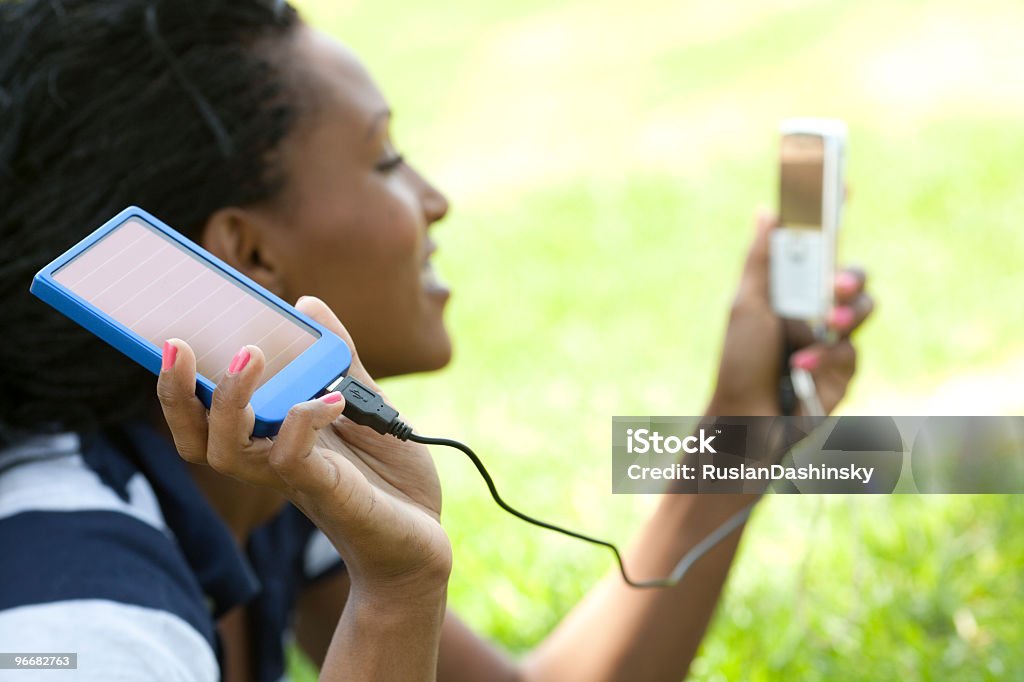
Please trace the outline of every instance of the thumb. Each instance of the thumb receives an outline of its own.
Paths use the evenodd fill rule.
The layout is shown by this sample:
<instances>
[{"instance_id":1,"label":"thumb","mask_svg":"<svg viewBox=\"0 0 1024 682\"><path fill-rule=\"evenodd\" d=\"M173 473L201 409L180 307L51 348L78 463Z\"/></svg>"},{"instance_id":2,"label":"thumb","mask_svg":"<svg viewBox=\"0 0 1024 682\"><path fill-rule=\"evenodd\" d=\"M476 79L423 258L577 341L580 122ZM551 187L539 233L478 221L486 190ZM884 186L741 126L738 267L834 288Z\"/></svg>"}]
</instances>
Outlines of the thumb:
<instances>
[{"instance_id":1,"label":"thumb","mask_svg":"<svg viewBox=\"0 0 1024 682\"><path fill-rule=\"evenodd\" d=\"M770 240L771 229L777 225L777 217L765 209L759 209L756 218L756 229L754 239L749 250L742 275L741 286L741 295L745 296L756 297L765 301L769 300Z\"/></svg>"},{"instance_id":2,"label":"thumb","mask_svg":"<svg viewBox=\"0 0 1024 682\"><path fill-rule=\"evenodd\" d=\"M319 298L312 296L302 296L295 302L295 308L316 321L343 339L355 355L354 344L350 334L330 308Z\"/></svg>"},{"instance_id":3,"label":"thumb","mask_svg":"<svg viewBox=\"0 0 1024 682\"><path fill-rule=\"evenodd\" d=\"M376 386L372 381L362 364L353 340L350 334L331 309L321 299L311 296L301 296L295 304L295 308L340 337L348 347L351 353L352 359L350 374L361 381L369 381L376 390Z\"/></svg>"}]
</instances>

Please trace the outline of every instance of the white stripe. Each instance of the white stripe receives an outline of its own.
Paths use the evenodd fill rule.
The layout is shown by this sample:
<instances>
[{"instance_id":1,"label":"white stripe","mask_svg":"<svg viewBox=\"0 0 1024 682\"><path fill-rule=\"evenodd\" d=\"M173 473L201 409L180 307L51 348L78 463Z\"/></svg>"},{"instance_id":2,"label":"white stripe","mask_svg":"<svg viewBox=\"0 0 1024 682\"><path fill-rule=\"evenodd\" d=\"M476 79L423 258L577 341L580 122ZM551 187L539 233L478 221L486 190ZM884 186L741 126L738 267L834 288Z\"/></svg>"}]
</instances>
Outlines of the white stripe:
<instances>
[{"instance_id":1,"label":"white stripe","mask_svg":"<svg viewBox=\"0 0 1024 682\"><path fill-rule=\"evenodd\" d=\"M187 310L172 321L166 324L160 334L154 335L158 338L163 338L166 331L175 325L200 306L204 302L212 297L227 285L226 281L217 287ZM130 328L136 328L141 321L160 308L160 306L154 306L152 310L134 323ZM194 279L196 279L207 273L203 272ZM198 363L201 358L196 360Z\"/></svg>"},{"instance_id":2,"label":"white stripe","mask_svg":"<svg viewBox=\"0 0 1024 682\"><path fill-rule=\"evenodd\" d=\"M150 281L150 283L138 290L131 296L123 300L121 304L109 311L108 315L112 317L121 309L141 296L145 292L157 285L162 280L166 278L181 266L189 261L183 260L175 264L158 277Z\"/></svg>"},{"instance_id":3,"label":"white stripe","mask_svg":"<svg viewBox=\"0 0 1024 682\"><path fill-rule=\"evenodd\" d=\"M65 286L73 291L77 288L87 279L91 276L96 274L104 270L106 266L116 258L127 251L135 245L147 237L147 232L143 233L127 245L88 272L76 282L65 282Z\"/></svg>"},{"instance_id":4,"label":"white stripe","mask_svg":"<svg viewBox=\"0 0 1024 682\"><path fill-rule=\"evenodd\" d=\"M90 469L79 454L68 454L63 456L24 462L5 470L0 476L0 519L28 511L116 511L130 515L159 530L166 532L166 525L156 497L149 483L141 473L137 473L126 483L130 501L125 502Z\"/></svg>"},{"instance_id":5,"label":"white stripe","mask_svg":"<svg viewBox=\"0 0 1024 682\"><path fill-rule=\"evenodd\" d=\"M30 652L77 653L78 670L74 671L17 671L18 682L69 680L80 682L217 682L221 676L215 654L203 636L182 619L168 612L105 600L72 600L20 607L0 612L0 643L6 652Z\"/></svg>"},{"instance_id":6,"label":"white stripe","mask_svg":"<svg viewBox=\"0 0 1024 682\"><path fill-rule=\"evenodd\" d=\"M312 534L304 549L304 574L307 579L315 578L333 566L341 562L341 558L330 541L318 528Z\"/></svg>"},{"instance_id":7,"label":"white stripe","mask_svg":"<svg viewBox=\"0 0 1024 682\"><path fill-rule=\"evenodd\" d=\"M34 435L18 442L16 445L0 450L0 473L7 467L27 460L42 459L62 454L68 454L80 452L80 441L78 435L71 432L48 435Z\"/></svg>"},{"instance_id":8,"label":"white stripe","mask_svg":"<svg viewBox=\"0 0 1024 682\"><path fill-rule=\"evenodd\" d=\"M89 302L93 303L102 295L117 285L132 274L141 269L145 264L154 259L164 251L172 247L165 245L158 247L156 251L150 256L138 263L116 280L91 297ZM105 263L97 269L104 269Z\"/></svg>"},{"instance_id":9,"label":"white stripe","mask_svg":"<svg viewBox=\"0 0 1024 682\"><path fill-rule=\"evenodd\" d=\"M279 357L285 353L293 346L297 343L303 341L309 341L309 337L306 335L301 335L288 344L288 345L276 354L266 364L266 366L270 366Z\"/></svg>"}]
</instances>

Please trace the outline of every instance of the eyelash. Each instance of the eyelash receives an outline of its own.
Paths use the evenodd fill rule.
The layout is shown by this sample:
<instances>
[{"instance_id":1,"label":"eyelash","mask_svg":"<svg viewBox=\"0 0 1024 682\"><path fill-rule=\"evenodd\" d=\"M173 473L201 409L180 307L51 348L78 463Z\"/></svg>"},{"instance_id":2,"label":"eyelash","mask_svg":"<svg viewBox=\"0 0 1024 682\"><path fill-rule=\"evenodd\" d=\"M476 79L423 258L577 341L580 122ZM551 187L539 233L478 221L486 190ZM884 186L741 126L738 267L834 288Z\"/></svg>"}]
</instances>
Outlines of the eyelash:
<instances>
[{"instance_id":1,"label":"eyelash","mask_svg":"<svg viewBox=\"0 0 1024 682\"><path fill-rule=\"evenodd\" d=\"M404 156L397 154L382 161L377 164L377 170L381 172L388 172L393 170L404 163Z\"/></svg>"}]
</instances>

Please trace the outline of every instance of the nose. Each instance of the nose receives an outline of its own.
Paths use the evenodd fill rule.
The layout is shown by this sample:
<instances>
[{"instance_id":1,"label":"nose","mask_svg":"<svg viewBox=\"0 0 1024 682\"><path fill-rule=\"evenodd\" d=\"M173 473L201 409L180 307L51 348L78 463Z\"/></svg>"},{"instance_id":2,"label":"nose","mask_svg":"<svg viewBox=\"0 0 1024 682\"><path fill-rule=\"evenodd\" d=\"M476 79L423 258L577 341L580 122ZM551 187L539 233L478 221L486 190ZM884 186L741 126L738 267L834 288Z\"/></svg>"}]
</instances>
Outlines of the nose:
<instances>
[{"instance_id":1,"label":"nose","mask_svg":"<svg viewBox=\"0 0 1024 682\"><path fill-rule=\"evenodd\" d=\"M429 223L433 223L439 221L445 217L449 210L449 203L446 197L436 188L430 182L426 183L426 190L423 196L423 205L425 214Z\"/></svg>"},{"instance_id":2,"label":"nose","mask_svg":"<svg viewBox=\"0 0 1024 682\"><path fill-rule=\"evenodd\" d=\"M420 174L417 170L413 169L416 178L420 185L420 197L421 203L428 225L441 220L446 216L449 210L449 203L447 199L433 184Z\"/></svg>"}]
</instances>

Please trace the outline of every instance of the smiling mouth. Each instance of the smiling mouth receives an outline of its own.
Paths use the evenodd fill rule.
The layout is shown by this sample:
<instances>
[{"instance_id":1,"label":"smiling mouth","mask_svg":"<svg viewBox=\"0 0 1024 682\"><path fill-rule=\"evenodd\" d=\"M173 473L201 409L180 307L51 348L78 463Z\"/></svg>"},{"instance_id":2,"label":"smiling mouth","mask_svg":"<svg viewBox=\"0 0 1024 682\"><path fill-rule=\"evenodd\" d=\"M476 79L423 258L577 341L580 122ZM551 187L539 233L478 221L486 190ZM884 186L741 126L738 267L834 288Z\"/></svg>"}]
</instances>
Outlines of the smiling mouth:
<instances>
[{"instance_id":1,"label":"smiling mouth","mask_svg":"<svg viewBox=\"0 0 1024 682\"><path fill-rule=\"evenodd\" d=\"M431 261L429 256L421 268L420 275L420 279L422 287L427 293L448 296L450 292L449 288L439 279Z\"/></svg>"}]
</instances>

